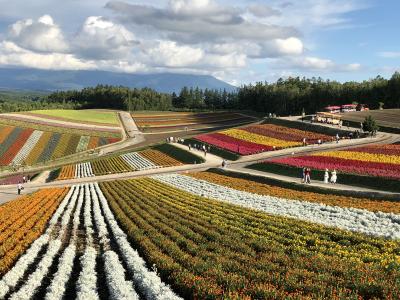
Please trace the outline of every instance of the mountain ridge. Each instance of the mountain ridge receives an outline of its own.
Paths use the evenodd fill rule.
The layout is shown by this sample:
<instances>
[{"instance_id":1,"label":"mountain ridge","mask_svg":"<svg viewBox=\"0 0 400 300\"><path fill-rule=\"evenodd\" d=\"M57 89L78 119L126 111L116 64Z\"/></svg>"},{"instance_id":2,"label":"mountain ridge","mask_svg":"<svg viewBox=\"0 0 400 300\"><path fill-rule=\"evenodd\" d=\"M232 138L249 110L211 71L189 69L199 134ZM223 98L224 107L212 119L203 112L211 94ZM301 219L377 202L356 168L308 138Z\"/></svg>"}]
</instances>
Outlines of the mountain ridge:
<instances>
[{"instance_id":1,"label":"mountain ridge","mask_svg":"<svg viewBox=\"0 0 400 300\"><path fill-rule=\"evenodd\" d=\"M237 88L210 75L203 75L172 73L135 74L125 73L117 73L108 71L88 70L79 70L75 71L65 70L48 70L21 68L0 68L0 89L19 90L51 91L62 90L80 89L100 84L109 85L119 85L134 88L142 88L146 87L154 89L160 92L179 92L183 86L192 87L198 87L202 89L212 89L232 91Z\"/></svg>"}]
</instances>

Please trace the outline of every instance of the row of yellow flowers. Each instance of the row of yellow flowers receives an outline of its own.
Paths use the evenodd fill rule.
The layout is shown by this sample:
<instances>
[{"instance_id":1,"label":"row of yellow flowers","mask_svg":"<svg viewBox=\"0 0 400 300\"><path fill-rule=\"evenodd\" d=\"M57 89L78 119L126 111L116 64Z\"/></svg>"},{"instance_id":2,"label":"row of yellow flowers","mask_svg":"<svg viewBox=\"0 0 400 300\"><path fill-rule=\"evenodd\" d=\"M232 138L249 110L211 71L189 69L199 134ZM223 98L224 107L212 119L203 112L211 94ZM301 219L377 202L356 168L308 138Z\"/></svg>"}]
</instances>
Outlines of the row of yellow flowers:
<instances>
[{"instance_id":1,"label":"row of yellow flowers","mask_svg":"<svg viewBox=\"0 0 400 300\"><path fill-rule=\"evenodd\" d=\"M287 148L292 147L301 146L301 142L300 141L298 142L282 140L249 132L244 130L238 129L230 129L221 132L222 134L249 142L255 143L267 146L274 146L278 148Z\"/></svg>"},{"instance_id":2,"label":"row of yellow flowers","mask_svg":"<svg viewBox=\"0 0 400 300\"><path fill-rule=\"evenodd\" d=\"M368 162L384 163L393 164L400 164L400 156L371 153L360 152L348 151L331 151L327 152L323 152L314 154L313 156L320 156L337 158L341 159L356 160Z\"/></svg>"},{"instance_id":3,"label":"row of yellow flowers","mask_svg":"<svg viewBox=\"0 0 400 300\"><path fill-rule=\"evenodd\" d=\"M150 149L139 152L141 156L149 160L158 166L175 166L182 165L182 163L175 159L160 151L151 149Z\"/></svg>"}]
</instances>

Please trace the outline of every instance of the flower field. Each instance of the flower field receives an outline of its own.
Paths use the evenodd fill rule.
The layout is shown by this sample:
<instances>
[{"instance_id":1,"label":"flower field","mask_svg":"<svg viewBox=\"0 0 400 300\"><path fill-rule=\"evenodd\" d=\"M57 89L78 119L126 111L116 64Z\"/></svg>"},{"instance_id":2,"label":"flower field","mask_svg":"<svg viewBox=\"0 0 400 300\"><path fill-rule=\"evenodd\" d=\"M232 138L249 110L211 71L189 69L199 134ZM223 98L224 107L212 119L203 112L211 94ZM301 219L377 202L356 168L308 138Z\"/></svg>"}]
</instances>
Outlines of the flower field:
<instances>
[{"instance_id":1,"label":"flower field","mask_svg":"<svg viewBox=\"0 0 400 300\"><path fill-rule=\"evenodd\" d=\"M140 130L148 131L183 130L187 127L193 128L210 127L217 127L232 124L239 124L252 122L255 118L240 113L226 112L218 112L214 113L180 113L158 114L133 114L132 116Z\"/></svg>"},{"instance_id":2,"label":"flower field","mask_svg":"<svg viewBox=\"0 0 400 300\"><path fill-rule=\"evenodd\" d=\"M399 296L399 268L387 266L399 266L399 242L363 235L359 231L351 232L285 217L258 212L226 203L238 198L244 201L240 191L227 195L227 188L212 185L213 193L208 189L208 183L180 175L164 175L151 178L101 183L101 188L118 220L132 242L147 261L156 265L161 277L169 278L167 282L174 286L178 294L188 299L224 298L257 299L302 299L381 298L394 299ZM353 214L352 222L356 220L357 210L339 210L335 212L333 207L326 206L320 210L329 212L335 225L335 219L347 218ZM390 215L386 216L387 220L380 225L396 226L394 221L390 222ZM245 194L247 200L256 202L255 194ZM225 203L202 197L225 198ZM369 212L362 210L366 215L364 220L369 220ZM272 201L265 196L260 196L263 201ZM360 219L355 224L362 226Z\"/></svg>"},{"instance_id":3,"label":"flower field","mask_svg":"<svg viewBox=\"0 0 400 300\"><path fill-rule=\"evenodd\" d=\"M272 160L266 163L276 164L297 167L301 167L306 166L314 169L323 170L327 168L330 170L335 169L340 172L352 174L366 175L400 180L400 145L372 145L361 147L353 148L346 150L321 152L313 155L284 158Z\"/></svg>"},{"instance_id":4,"label":"flower field","mask_svg":"<svg viewBox=\"0 0 400 300\"><path fill-rule=\"evenodd\" d=\"M5 166L15 164L21 164L32 165L56 159L79 152L91 149L118 141L120 138L79 135L65 132L65 133L58 132L44 131L31 128L26 128L10 126L0 126L0 165Z\"/></svg>"},{"instance_id":5,"label":"flower field","mask_svg":"<svg viewBox=\"0 0 400 300\"><path fill-rule=\"evenodd\" d=\"M25 297L55 299L307 299L398 299L400 295L400 220L398 203L338 196L327 197L319 194L291 190L203 171L189 176L174 174L129 180L76 185L68 189L49 189L18 199L0 207L0 230L11 230L1 236L14 236L18 225L7 225L23 223L23 219L39 218L32 206L46 213L46 217L43 225L10 262L1 257L0 262L4 269L0 284L0 298L20 299ZM52 192L56 199L49 213L46 205L33 200L49 197ZM380 203L385 211L378 211ZM85 173L88 166L81 166Z\"/></svg>"},{"instance_id":6,"label":"flower field","mask_svg":"<svg viewBox=\"0 0 400 300\"><path fill-rule=\"evenodd\" d=\"M322 142L327 141L331 141L332 137L327 135L306 131L270 124L263 125L256 125L240 128L229 129L215 133L198 135L194 138L197 140L209 144L216 147L242 155L248 155L276 149L276 150L293 147L301 146L304 138L306 138L307 143L315 143L320 139Z\"/></svg>"},{"instance_id":7,"label":"flower field","mask_svg":"<svg viewBox=\"0 0 400 300\"><path fill-rule=\"evenodd\" d=\"M19 199L0 206L0 276L4 275L16 261L25 251L32 242L39 237L44 230L48 221L65 195L68 189L45 189L30 195L19 198Z\"/></svg>"},{"instance_id":8,"label":"flower field","mask_svg":"<svg viewBox=\"0 0 400 300\"><path fill-rule=\"evenodd\" d=\"M63 166L57 178L59 180L97 176L117 173L130 172L165 167L182 165L181 162L160 151L152 149L149 149L138 152L132 152L117 156L106 158L100 158L89 162L72 165Z\"/></svg>"},{"instance_id":9,"label":"flower field","mask_svg":"<svg viewBox=\"0 0 400 300\"><path fill-rule=\"evenodd\" d=\"M145 263L136 250L132 248L123 232L116 221L107 201L97 184L72 186L55 212L46 212L51 218L44 233L34 232L37 238L11 268L10 264L5 267L7 271L0 281L0 298L19 299L33 298L46 299L105 299L138 299L142 297L149 299L181 299L165 285L154 271L148 269ZM8 261L7 257L2 257L1 261L3 265ZM0 213L3 217L10 216L1 209ZM44 217L42 222L47 223ZM19 254L23 253L20 249Z\"/></svg>"}]
</instances>

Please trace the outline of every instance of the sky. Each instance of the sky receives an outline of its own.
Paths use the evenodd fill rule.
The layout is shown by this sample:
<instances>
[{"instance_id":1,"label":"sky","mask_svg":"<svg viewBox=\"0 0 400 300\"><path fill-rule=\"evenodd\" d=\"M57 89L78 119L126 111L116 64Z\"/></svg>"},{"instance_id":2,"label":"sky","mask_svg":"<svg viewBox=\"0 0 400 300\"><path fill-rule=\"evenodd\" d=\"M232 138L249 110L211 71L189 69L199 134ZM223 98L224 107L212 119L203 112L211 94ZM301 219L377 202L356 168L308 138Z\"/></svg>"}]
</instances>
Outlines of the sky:
<instances>
[{"instance_id":1,"label":"sky","mask_svg":"<svg viewBox=\"0 0 400 300\"><path fill-rule=\"evenodd\" d=\"M319 77L339 81L366 80L378 76L389 77L400 68L400 42L398 30L400 23L397 13L400 9L400 1L392 0L230 0L62 0L9 1L0 0L0 67L22 67L63 70L102 70L131 73L154 73L165 72L199 74L208 74L238 86L259 81L275 81L279 78L293 76Z\"/></svg>"}]
</instances>

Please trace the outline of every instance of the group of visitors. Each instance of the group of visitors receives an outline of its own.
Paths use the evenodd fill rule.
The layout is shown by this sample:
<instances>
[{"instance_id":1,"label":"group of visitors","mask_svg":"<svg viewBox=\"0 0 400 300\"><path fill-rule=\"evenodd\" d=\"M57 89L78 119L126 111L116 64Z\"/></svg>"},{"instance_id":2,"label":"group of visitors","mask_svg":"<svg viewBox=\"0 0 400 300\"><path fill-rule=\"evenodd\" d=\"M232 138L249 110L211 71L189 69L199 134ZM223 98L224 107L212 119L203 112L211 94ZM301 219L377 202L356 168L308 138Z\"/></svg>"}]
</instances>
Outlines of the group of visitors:
<instances>
[{"instance_id":1,"label":"group of visitors","mask_svg":"<svg viewBox=\"0 0 400 300\"><path fill-rule=\"evenodd\" d=\"M325 169L324 178L324 183L326 184L330 183L332 184L336 184L337 180L337 173L335 169L329 174L329 170L327 169ZM302 170L302 183L311 184L311 169L307 167L303 167Z\"/></svg>"},{"instance_id":2,"label":"group of visitors","mask_svg":"<svg viewBox=\"0 0 400 300\"><path fill-rule=\"evenodd\" d=\"M211 147L209 146L204 145L206 144L201 145L203 144L195 144L192 146L189 142L188 146L188 150L191 151L192 148L196 150L201 151L204 153L204 157L205 156L211 151Z\"/></svg>"},{"instance_id":3,"label":"group of visitors","mask_svg":"<svg viewBox=\"0 0 400 300\"><path fill-rule=\"evenodd\" d=\"M329 170L327 169L325 169L324 178L324 183L326 184L330 183L332 184L336 184L337 178L337 174L335 169L332 171L330 177L329 174Z\"/></svg>"},{"instance_id":4,"label":"group of visitors","mask_svg":"<svg viewBox=\"0 0 400 300\"><path fill-rule=\"evenodd\" d=\"M166 140L167 143L182 143L182 144L184 143L184 139L177 137L179 138L175 137L167 137Z\"/></svg>"}]
</instances>

